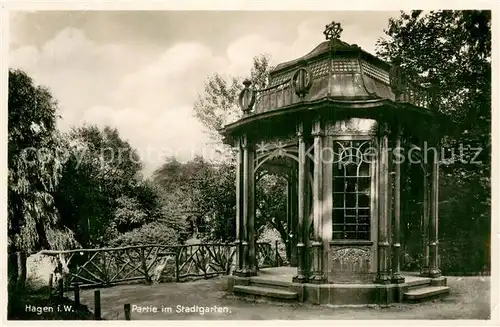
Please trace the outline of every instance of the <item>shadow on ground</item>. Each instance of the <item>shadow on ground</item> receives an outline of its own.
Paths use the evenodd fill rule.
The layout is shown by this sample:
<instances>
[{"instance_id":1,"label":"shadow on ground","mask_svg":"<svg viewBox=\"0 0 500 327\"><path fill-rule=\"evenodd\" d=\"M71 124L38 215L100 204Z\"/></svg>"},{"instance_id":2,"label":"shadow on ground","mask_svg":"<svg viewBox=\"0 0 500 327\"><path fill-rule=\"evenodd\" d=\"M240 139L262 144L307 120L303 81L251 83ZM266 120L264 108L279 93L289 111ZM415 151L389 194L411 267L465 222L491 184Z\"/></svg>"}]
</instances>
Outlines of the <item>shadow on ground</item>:
<instances>
[{"instance_id":1,"label":"shadow on ground","mask_svg":"<svg viewBox=\"0 0 500 327\"><path fill-rule=\"evenodd\" d=\"M343 308L302 304L280 304L261 302L254 302L238 299L226 293L226 282L224 278L220 278L183 283L173 283L146 285L129 285L106 288L101 289L101 295L102 317L107 320L125 319L124 314L124 304L132 304L131 320L210 320L219 319L230 320L243 319L247 320L302 319L434 319L490 319L490 277L448 277L448 284L451 289L450 295L444 298L422 303L412 304L397 304L386 307L375 306L351 308ZM94 306L94 290L83 290L81 296L81 302L91 308ZM215 305L221 312L210 312ZM139 312L138 307L142 307L145 311ZM207 308L204 314L200 307ZM156 308L157 312L152 312Z\"/></svg>"}]
</instances>

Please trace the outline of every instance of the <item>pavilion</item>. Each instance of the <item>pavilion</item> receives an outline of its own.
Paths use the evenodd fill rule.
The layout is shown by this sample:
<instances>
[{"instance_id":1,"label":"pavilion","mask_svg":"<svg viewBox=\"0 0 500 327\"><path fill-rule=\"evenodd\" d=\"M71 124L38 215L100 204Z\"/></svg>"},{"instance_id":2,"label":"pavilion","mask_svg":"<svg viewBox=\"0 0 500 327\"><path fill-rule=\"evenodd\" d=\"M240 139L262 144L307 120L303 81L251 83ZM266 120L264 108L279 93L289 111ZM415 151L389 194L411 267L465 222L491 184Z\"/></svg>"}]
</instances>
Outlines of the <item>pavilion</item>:
<instances>
[{"instance_id":1,"label":"pavilion","mask_svg":"<svg viewBox=\"0 0 500 327\"><path fill-rule=\"evenodd\" d=\"M338 23L333 22L325 28L326 40L301 58L280 64L269 74L269 87L256 90L247 79L238 100L244 116L235 122L227 125L221 131L226 141L237 149L236 201L237 205L236 227L237 268L229 280L230 291L240 295L317 303L348 304L387 303L421 299L450 292L439 268L438 236L439 152L444 122L437 110L438 100L433 96L432 75L427 78L428 84L404 73L397 62L388 63L352 44L339 40L342 29ZM262 174L270 172L282 173L288 180L288 227L291 267L258 270L255 231L255 186ZM409 224L418 227L422 245L422 260L420 271L412 274L401 271L402 227ZM419 207L417 213L405 209L412 198Z\"/></svg>"}]
</instances>

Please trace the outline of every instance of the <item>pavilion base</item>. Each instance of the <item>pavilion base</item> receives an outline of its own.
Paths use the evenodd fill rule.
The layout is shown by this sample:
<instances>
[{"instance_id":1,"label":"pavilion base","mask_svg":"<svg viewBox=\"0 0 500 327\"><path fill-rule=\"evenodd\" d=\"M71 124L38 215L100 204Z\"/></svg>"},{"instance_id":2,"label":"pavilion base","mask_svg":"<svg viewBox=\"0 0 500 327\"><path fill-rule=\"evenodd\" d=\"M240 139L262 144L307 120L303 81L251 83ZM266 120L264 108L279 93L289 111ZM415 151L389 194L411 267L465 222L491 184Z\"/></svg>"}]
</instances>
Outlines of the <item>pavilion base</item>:
<instances>
[{"instance_id":1,"label":"pavilion base","mask_svg":"<svg viewBox=\"0 0 500 327\"><path fill-rule=\"evenodd\" d=\"M251 270L237 270L233 272L233 275L239 277L248 277L255 276L257 275L257 271Z\"/></svg>"},{"instance_id":2,"label":"pavilion base","mask_svg":"<svg viewBox=\"0 0 500 327\"><path fill-rule=\"evenodd\" d=\"M322 284L304 283L293 283L292 278L297 269L289 267L259 269L258 275L249 277L229 276L228 281L228 291L238 296L253 299L263 299L281 302L303 302L315 304L346 305L362 305L377 304L386 305L391 303L420 301L449 293L449 289L446 285L446 278L442 277L435 279L421 277L411 274L403 274L405 278L405 283L393 283L384 285L376 284L344 284L326 283Z\"/></svg>"}]
</instances>

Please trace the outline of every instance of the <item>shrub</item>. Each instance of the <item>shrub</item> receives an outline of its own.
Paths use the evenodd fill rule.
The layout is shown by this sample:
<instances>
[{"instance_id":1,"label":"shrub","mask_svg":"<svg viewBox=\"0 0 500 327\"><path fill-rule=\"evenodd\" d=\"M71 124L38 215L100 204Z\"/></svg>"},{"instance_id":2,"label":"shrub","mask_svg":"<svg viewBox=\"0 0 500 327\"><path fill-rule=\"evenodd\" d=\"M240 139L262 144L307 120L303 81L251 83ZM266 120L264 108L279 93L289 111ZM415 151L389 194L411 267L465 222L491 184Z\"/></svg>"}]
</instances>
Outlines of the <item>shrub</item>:
<instances>
[{"instance_id":1,"label":"shrub","mask_svg":"<svg viewBox=\"0 0 500 327\"><path fill-rule=\"evenodd\" d=\"M109 246L117 247L121 246L142 245L154 244L169 245L175 245L179 244L179 240L178 233L170 227L158 222L154 222L152 223L146 224L129 232L122 234L110 242Z\"/></svg>"},{"instance_id":2,"label":"shrub","mask_svg":"<svg viewBox=\"0 0 500 327\"><path fill-rule=\"evenodd\" d=\"M278 241L278 252L280 256L283 260L287 260L286 247L281 238L279 233L274 229L270 228L265 228L261 234L258 239L258 242L265 242L270 244L274 252L275 244L275 242Z\"/></svg>"}]
</instances>

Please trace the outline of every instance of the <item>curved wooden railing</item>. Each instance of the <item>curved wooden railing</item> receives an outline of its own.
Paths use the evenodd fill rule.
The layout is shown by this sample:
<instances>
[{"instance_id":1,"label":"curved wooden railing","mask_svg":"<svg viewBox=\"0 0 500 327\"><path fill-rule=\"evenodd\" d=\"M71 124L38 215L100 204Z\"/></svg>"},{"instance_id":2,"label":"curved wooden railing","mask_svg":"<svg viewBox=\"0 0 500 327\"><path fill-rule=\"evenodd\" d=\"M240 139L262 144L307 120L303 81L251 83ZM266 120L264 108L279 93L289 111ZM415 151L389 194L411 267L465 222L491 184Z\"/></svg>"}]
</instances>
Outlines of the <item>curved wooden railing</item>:
<instances>
[{"instance_id":1,"label":"curved wooden railing","mask_svg":"<svg viewBox=\"0 0 500 327\"><path fill-rule=\"evenodd\" d=\"M428 86L424 86L418 83L408 83L404 88L400 98L400 102L403 102L413 104L413 105L425 108L432 108L436 106L437 99L435 97L434 91L432 87Z\"/></svg>"},{"instance_id":2,"label":"curved wooden railing","mask_svg":"<svg viewBox=\"0 0 500 327\"><path fill-rule=\"evenodd\" d=\"M301 99L293 92L290 77L282 82L275 85L270 86L264 89L256 90L256 102L254 106L256 113L263 112L272 108L278 108L290 105L299 101Z\"/></svg>"},{"instance_id":3,"label":"curved wooden railing","mask_svg":"<svg viewBox=\"0 0 500 327\"><path fill-rule=\"evenodd\" d=\"M198 244L172 246L158 245L145 245L110 248L65 250L61 251L45 250L39 254L57 257L65 288L70 289L76 282L82 287L101 287L140 281L150 282L165 281L174 281L179 282L192 277L199 277L208 278L212 276L230 274L235 267L235 246L227 243L202 243ZM282 266L283 260L279 254L277 247L265 242L257 242L257 263L259 268Z\"/></svg>"},{"instance_id":4,"label":"curved wooden railing","mask_svg":"<svg viewBox=\"0 0 500 327\"><path fill-rule=\"evenodd\" d=\"M429 84L431 83L416 75L406 75L401 77L399 88L401 88L398 95L396 101L410 104L424 108L430 109L436 107L439 99L436 96L436 89ZM259 113L291 105L303 101L295 93L292 86L292 78L291 76L278 83L262 89L255 90L256 98L254 106L254 113ZM394 87L390 83L382 82L378 80L384 86L390 88ZM362 74L366 74L362 68Z\"/></svg>"}]
</instances>

